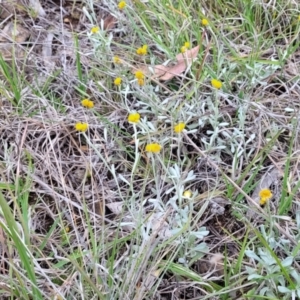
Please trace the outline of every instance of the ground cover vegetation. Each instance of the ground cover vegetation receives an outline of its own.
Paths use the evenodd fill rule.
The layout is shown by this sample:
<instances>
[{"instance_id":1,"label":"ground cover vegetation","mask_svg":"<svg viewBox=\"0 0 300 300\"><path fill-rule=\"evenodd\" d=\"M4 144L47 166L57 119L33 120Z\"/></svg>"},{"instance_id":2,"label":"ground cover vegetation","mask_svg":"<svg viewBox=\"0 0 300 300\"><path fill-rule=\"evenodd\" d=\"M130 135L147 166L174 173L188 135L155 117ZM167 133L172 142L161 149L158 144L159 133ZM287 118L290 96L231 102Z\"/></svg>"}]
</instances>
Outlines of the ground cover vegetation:
<instances>
[{"instance_id":1,"label":"ground cover vegetation","mask_svg":"<svg viewBox=\"0 0 300 300\"><path fill-rule=\"evenodd\" d=\"M300 89L299 77L300 63L300 13L298 1L282 0L267 1L234 0L198 1L188 0L104 1L90 0L0 0L0 142L0 299L7 299L217 299L300 299L300 212L299 123Z\"/></svg>"}]
</instances>

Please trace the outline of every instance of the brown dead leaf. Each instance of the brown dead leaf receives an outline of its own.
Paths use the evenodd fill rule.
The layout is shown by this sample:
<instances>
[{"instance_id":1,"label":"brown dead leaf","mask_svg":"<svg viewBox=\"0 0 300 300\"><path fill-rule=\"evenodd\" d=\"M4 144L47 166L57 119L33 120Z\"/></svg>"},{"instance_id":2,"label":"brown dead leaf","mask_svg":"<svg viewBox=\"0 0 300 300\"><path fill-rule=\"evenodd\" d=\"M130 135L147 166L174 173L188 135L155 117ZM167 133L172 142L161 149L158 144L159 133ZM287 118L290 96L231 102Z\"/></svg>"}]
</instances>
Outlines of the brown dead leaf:
<instances>
[{"instance_id":1,"label":"brown dead leaf","mask_svg":"<svg viewBox=\"0 0 300 300\"><path fill-rule=\"evenodd\" d=\"M14 57L19 58L23 58L25 53L25 52L20 44L24 43L29 37L30 36L30 32L20 24L16 24L13 22L9 22L3 29L0 33L0 52L2 56L5 60L10 59L11 59L13 55Z\"/></svg>"},{"instance_id":2,"label":"brown dead leaf","mask_svg":"<svg viewBox=\"0 0 300 300\"><path fill-rule=\"evenodd\" d=\"M114 214L119 215L123 212L123 203L121 202L112 202L110 203L106 203L106 207L108 207Z\"/></svg>"},{"instance_id":3,"label":"brown dead leaf","mask_svg":"<svg viewBox=\"0 0 300 300\"><path fill-rule=\"evenodd\" d=\"M114 28L115 24L116 24L117 20L115 17L110 14L104 18L103 23L104 21L103 25L103 29L108 31Z\"/></svg>"},{"instance_id":4,"label":"brown dead leaf","mask_svg":"<svg viewBox=\"0 0 300 300\"><path fill-rule=\"evenodd\" d=\"M22 3L25 1L19 0L10 0L2 1L0 0L0 19L3 19L8 17L13 14L17 13L22 15L28 13L29 11L33 11L36 15L37 16L42 17L46 15L46 14L39 1L40 0L28 0L26 4ZM33 15L32 13L31 16Z\"/></svg>"},{"instance_id":5,"label":"brown dead leaf","mask_svg":"<svg viewBox=\"0 0 300 300\"><path fill-rule=\"evenodd\" d=\"M13 0L9 1L0 1L0 19L4 19L17 12L18 13L24 12L25 11L25 7L26 6L22 5L21 0Z\"/></svg>"},{"instance_id":6,"label":"brown dead leaf","mask_svg":"<svg viewBox=\"0 0 300 300\"><path fill-rule=\"evenodd\" d=\"M176 56L177 61L176 65L170 67L163 76L159 77L159 81L160 80L164 81L172 79L174 77L179 75L184 72L187 68L192 62L193 59L197 57L199 50L200 46L197 46L185 52L186 53L181 53Z\"/></svg>"},{"instance_id":7,"label":"brown dead leaf","mask_svg":"<svg viewBox=\"0 0 300 300\"><path fill-rule=\"evenodd\" d=\"M21 43L25 42L30 35L30 32L21 25L20 24L16 24L13 22L9 22L3 29L0 34L0 42L10 42L14 41L18 43Z\"/></svg>"},{"instance_id":8,"label":"brown dead leaf","mask_svg":"<svg viewBox=\"0 0 300 300\"><path fill-rule=\"evenodd\" d=\"M132 72L136 72L136 70L140 70L144 72L146 75L151 76L151 78L160 80L161 81L166 81L178 76L185 71L192 62L193 59L197 57L199 50L199 45L185 52L186 53L181 53L176 56L176 61L175 65L170 66L160 65L155 65L154 67L144 66L135 68Z\"/></svg>"}]
</instances>

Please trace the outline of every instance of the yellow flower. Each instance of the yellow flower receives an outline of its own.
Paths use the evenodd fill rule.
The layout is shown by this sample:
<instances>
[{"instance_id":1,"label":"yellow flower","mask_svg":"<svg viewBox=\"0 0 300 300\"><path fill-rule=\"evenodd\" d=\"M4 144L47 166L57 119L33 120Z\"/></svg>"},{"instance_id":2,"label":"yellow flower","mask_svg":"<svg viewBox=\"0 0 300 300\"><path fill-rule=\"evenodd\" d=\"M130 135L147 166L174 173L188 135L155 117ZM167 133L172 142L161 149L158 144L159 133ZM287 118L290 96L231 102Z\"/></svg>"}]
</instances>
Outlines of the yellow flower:
<instances>
[{"instance_id":1,"label":"yellow flower","mask_svg":"<svg viewBox=\"0 0 300 300\"><path fill-rule=\"evenodd\" d=\"M82 106L83 106L87 108L93 108L94 106L94 105L93 101L92 101L88 99L83 99L81 102Z\"/></svg>"},{"instance_id":2,"label":"yellow flower","mask_svg":"<svg viewBox=\"0 0 300 300\"><path fill-rule=\"evenodd\" d=\"M138 79L137 81L139 86L143 86L145 83L144 79Z\"/></svg>"},{"instance_id":3,"label":"yellow flower","mask_svg":"<svg viewBox=\"0 0 300 300\"><path fill-rule=\"evenodd\" d=\"M190 48L190 42L185 42L184 45L186 48Z\"/></svg>"},{"instance_id":4,"label":"yellow flower","mask_svg":"<svg viewBox=\"0 0 300 300\"><path fill-rule=\"evenodd\" d=\"M203 26L207 26L209 23L209 21L208 20L204 18L205 19L202 19L201 23Z\"/></svg>"},{"instance_id":5,"label":"yellow flower","mask_svg":"<svg viewBox=\"0 0 300 300\"><path fill-rule=\"evenodd\" d=\"M116 64L121 64L121 60L118 56L114 56L113 58L113 62Z\"/></svg>"},{"instance_id":6,"label":"yellow flower","mask_svg":"<svg viewBox=\"0 0 300 300\"><path fill-rule=\"evenodd\" d=\"M123 10L126 6L127 5L125 1L121 1L120 3L119 1L118 8L121 10Z\"/></svg>"},{"instance_id":7,"label":"yellow flower","mask_svg":"<svg viewBox=\"0 0 300 300\"><path fill-rule=\"evenodd\" d=\"M139 70L140 71L136 71L135 74L136 79L144 79L145 77L144 73L143 72Z\"/></svg>"},{"instance_id":8,"label":"yellow flower","mask_svg":"<svg viewBox=\"0 0 300 300\"><path fill-rule=\"evenodd\" d=\"M128 116L128 122L134 123L138 123L140 120L140 114L136 112L134 113L130 113Z\"/></svg>"},{"instance_id":9,"label":"yellow flower","mask_svg":"<svg viewBox=\"0 0 300 300\"><path fill-rule=\"evenodd\" d=\"M114 83L116 86L120 86L122 82L122 78L121 77L117 77L114 81Z\"/></svg>"},{"instance_id":10,"label":"yellow flower","mask_svg":"<svg viewBox=\"0 0 300 300\"><path fill-rule=\"evenodd\" d=\"M185 53L188 49L189 47L190 49L190 43L189 42L185 42L184 44L185 45L181 47L181 53Z\"/></svg>"},{"instance_id":11,"label":"yellow flower","mask_svg":"<svg viewBox=\"0 0 300 300\"><path fill-rule=\"evenodd\" d=\"M184 130L185 126L185 123L181 122L179 123L178 124L174 126L174 129L175 133L180 133Z\"/></svg>"},{"instance_id":12,"label":"yellow flower","mask_svg":"<svg viewBox=\"0 0 300 300\"><path fill-rule=\"evenodd\" d=\"M74 126L77 131L83 132L87 131L88 127L89 127L88 123L85 123L79 122L74 125L76 126Z\"/></svg>"},{"instance_id":13,"label":"yellow flower","mask_svg":"<svg viewBox=\"0 0 300 300\"><path fill-rule=\"evenodd\" d=\"M99 28L98 26L95 26L91 28L91 33L94 34L98 33L100 29Z\"/></svg>"},{"instance_id":14,"label":"yellow flower","mask_svg":"<svg viewBox=\"0 0 300 300\"><path fill-rule=\"evenodd\" d=\"M261 206L262 204L262 206L266 204L267 201L271 199L273 195L272 196L272 192L268 189L262 189L259 193L260 200L259 202Z\"/></svg>"},{"instance_id":15,"label":"yellow flower","mask_svg":"<svg viewBox=\"0 0 300 300\"><path fill-rule=\"evenodd\" d=\"M146 152L157 153L159 153L161 149L161 145L157 143L153 143L146 145L146 149L145 147Z\"/></svg>"},{"instance_id":16,"label":"yellow flower","mask_svg":"<svg viewBox=\"0 0 300 300\"><path fill-rule=\"evenodd\" d=\"M212 79L211 82L211 84L214 88L219 89L222 87L222 82L216 79Z\"/></svg>"},{"instance_id":17,"label":"yellow flower","mask_svg":"<svg viewBox=\"0 0 300 300\"><path fill-rule=\"evenodd\" d=\"M298 17L298 21L300 21L300 14Z\"/></svg>"},{"instance_id":18,"label":"yellow flower","mask_svg":"<svg viewBox=\"0 0 300 300\"><path fill-rule=\"evenodd\" d=\"M137 49L136 52L138 55L146 55L147 54L147 50L148 46L147 45L143 45L143 46Z\"/></svg>"},{"instance_id":19,"label":"yellow flower","mask_svg":"<svg viewBox=\"0 0 300 300\"><path fill-rule=\"evenodd\" d=\"M186 190L185 192L184 190L183 196L187 198L191 198L192 194L191 190Z\"/></svg>"}]
</instances>

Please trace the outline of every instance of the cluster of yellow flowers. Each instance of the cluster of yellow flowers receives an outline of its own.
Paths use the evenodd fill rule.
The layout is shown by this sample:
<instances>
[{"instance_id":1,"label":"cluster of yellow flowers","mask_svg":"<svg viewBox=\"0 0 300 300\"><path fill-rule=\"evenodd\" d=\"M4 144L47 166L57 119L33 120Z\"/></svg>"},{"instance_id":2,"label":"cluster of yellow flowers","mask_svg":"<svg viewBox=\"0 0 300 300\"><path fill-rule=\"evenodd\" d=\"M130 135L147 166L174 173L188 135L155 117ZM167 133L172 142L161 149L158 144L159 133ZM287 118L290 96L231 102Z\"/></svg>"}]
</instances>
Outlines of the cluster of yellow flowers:
<instances>
[{"instance_id":1,"label":"cluster of yellow flowers","mask_svg":"<svg viewBox=\"0 0 300 300\"><path fill-rule=\"evenodd\" d=\"M185 53L190 47L190 42L186 41L188 42L185 42L183 46L181 48L181 53Z\"/></svg>"},{"instance_id":2,"label":"cluster of yellow flowers","mask_svg":"<svg viewBox=\"0 0 300 300\"><path fill-rule=\"evenodd\" d=\"M83 132L87 131L89 127L88 123L84 122L77 122L74 126L76 130L76 131ZM86 98L82 100L81 103L83 107L90 109L94 107L94 102L91 100Z\"/></svg>"},{"instance_id":3,"label":"cluster of yellow flowers","mask_svg":"<svg viewBox=\"0 0 300 300\"><path fill-rule=\"evenodd\" d=\"M138 85L143 86L145 83L145 73L141 70L137 70L134 74L137 81ZM158 153L161 149L161 145L155 143L147 144L145 149L147 152ZM128 122L135 124L139 122L141 117L139 113L133 112L128 115ZM174 132L178 134L182 133L185 128L186 124L183 122L178 122L174 127ZM140 47L136 49L136 53L141 56L147 55L148 45L145 44ZM75 126L76 130L81 131L85 131L89 128L87 123L77 123ZM211 85L216 89L221 89L223 83L217 79L211 79ZM93 108L94 104L91 100L87 99L83 99L81 103L84 107L89 108ZM185 53L189 49L192 47L189 41L186 41L180 49L181 53ZM122 83L122 78L117 76L114 80L114 85L119 87ZM120 1L118 4L118 9L123 10L127 5L125 1ZM113 56L113 64L121 64L122 60L117 56ZM204 26L208 26L209 22L207 19L203 18L200 23ZM99 32L99 27L94 27L90 30L93 35Z\"/></svg>"},{"instance_id":4,"label":"cluster of yellow flowers","mask_svg":"<svg viewBox=\"0 0 300 300\"><path fill-rule=\"evenodd\" d=\"M146 55L147 54L147 50L148 46L147 45L143 45L143 46L137 49L136 52L138 55Z\"/></svg>"},{"instance_id":5,"label":"cluster of yellow flowers","mask_svg":"<svg viewBox=\"0 0 300 300\"><path fill-rule=\"evenodd\" d=\"M141 86L143 86L145 83L145 75L143 71L139 70L135 72L135 78L137 79L137 83ZM137 54L142 55L146 55L148 46L147 45L143 45L143 46L139 48L136 50ZM114 56L113 59L113 63L116 64L121 64L122 62L122 61L119 56ZM121 77L117 77L114 81L114 85L119 86L122 84L122 79Z\"/></svg>"},{"instance_id":6,"label":"cluster of yellow flowers","mask_svg":"<svg viewBox=\"0 0 300 300\"><path fill-rule=\"evenodd\" d=\"M145 148L145 151L148 152L155 153L159 153L161 149L161 145L157 143L149 143L151 144L147 144Z\"/></svg>"},{"instance_id":7,"label":"cluster of yellow flowers","mask_svg":"<svg viewBox=\"0 0 300 300\"><path fill-rule=\"evenodd\" d=\"M145 76L143 72L139 70L135 72L135 78L136 78L139 85L142 86L144 85L145 81Z\"/></svg>"},{"instance_id":8,"label":"cluster of yellow flowers","mask_svg":"<svg viewBox=\"0 0 300 300\"><path fill-rule=\"evenodd\" d=\"M159 153L161 149L161 145L157 143L149 143L151 144L147 144L145 150L147 152L155 153ZM139 113L137 112L133 112L129 114L127 119L128 121L129 122L135 124L139 122L141 117ZM186 124L182 122L180 122L174 126L174 132L180 134L185 128Z\"/></svg>"},{"instance_id":9,"label":"cluster of yellow flowers","mask_svg":"<svg viewBox=\"0 0 300 300\"><path fill-rule=\"evenodd\" d=\"M82 106L83 106L87 108L93 108L94 106L94 105L93 101L92 101L88 99L83 99L81 102Z\"/></svg>"},{"instance_id":10,"label":"cluster of yellow flowers","mask_svg":"<svg viewBox=\"0 0 300 300\"><path fill-rule=\"evenodd\" d=\"M273 194L272 193L269 189L262 189L259 193L260 201L259 199L259 204L262 206L264 206L267 202L268 201L272 198Z\"/></svg>"}]
</instances>

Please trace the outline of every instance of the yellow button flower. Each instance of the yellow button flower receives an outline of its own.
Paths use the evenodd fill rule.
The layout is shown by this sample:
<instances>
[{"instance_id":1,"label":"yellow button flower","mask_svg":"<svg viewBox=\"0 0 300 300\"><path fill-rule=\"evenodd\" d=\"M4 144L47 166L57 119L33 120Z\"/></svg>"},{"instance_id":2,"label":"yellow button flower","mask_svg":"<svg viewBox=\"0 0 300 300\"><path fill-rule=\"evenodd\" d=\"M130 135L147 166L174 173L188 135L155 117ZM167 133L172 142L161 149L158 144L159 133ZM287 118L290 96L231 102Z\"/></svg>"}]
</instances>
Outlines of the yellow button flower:
<instances>
[{"instance_id":1,"label":"yellow button flower","mask_svg":"<svg viewBox=\"0 0 300 300\"><path fill-rule=\"evenodd\" d=\"M121 77L117 77L114 81L114 83L116 86L120 86L122 82L122 78Z\"/></svg>"},{"instance_id":2,"label":"yellow button flower","mask_svg":"<svg viewBox=\"0 0 300 300\"><path fill-rule=\"evenodd\" d=\"M174 129L175 133L181 133L185 128L185 123L182 122L178 123L178 124L174 126Z\"/></svg>"},{"instance_id":3,"label":"yellow button flower","mask_svg":"<svg viewBox=\"0 0 300 300\"><path fill-rule=\"evenodd\" d=\"M222 82L216 79L212 79L211 82L211 84L214 88L219 89L222 87Z\"/></svg>"},{"instance_id":4,"label":"yellow button flower","mask_svg":"<svg viewBox=\"0 0 300 300\"><path fill-rule=\"evenodd\" d=\"M76 126L74 126L77 131L83 132L87 131L88 127L89 127L88 123L79 122L74 125Z\"/></svg>"},{"instance_id":5,"label":"yellow button flower","mask_svg":"<svg viewBox=\"0 0 300 300\"><path fill-rule=\"evenodd\" d=\"M130 113L128 116L128 122L134 123L138 123L140 120L140 114L136 112L134 113Z\"/></svg>"},{"instance_id":6,"label":"yellow button flower","mask_svg":"<svg viewBox=\"0 0 300 300\"><path fill-rule=\"evenodd\" d=\"M143 72L139 70L140 71L136 71L135 74L136 79L144 79L145 77L144 73Z\"/></svg>"},{"instance_id":7,"label":"yellow button flower","mask_svg":"<svg viewBox=\"0 0 300 300\"><path fill-rule=\"evenodd\" d=\"M191 190L187 190L183 192L183 196L187 198L191 198L192 197L192 193Z\"/></svg>"},{"instance_id":8,"label":"yellow button flower","mask_svg":"<svg viewBox=\"0 0 300 300\"><path fill-rule=\"evenodd\" d=\"M92 101L88 99L83 99L81 102L82 106L83 106L87 108L93 108L94 106L94 105L93 101Z\"/></svg>"},{"instance_id":9,"label":"yellow button flower","mask_svg":"<svg viewBox=\"0 0 300 300\"><path fill-rule=\"evenodd\" d=\"M100 29L99 28L98 26L95 26L91 28L91 33L94 34L98 33Z\"/></svg>"},{"instance_id":10,"label":"yellow button flower","mask_svg":"<svg viewBox=\"0 0 300 300\"><path fill-rule=\"evenodd\" d=\"M121 10L123 10L126 6L127 5L125 1L121 1L120 3L119 1L118 8Z\"/></svg>"},{"instance_id":11,"label":"yellow button flower","mask_svg":"<svg viewBox=\"0 0 300 300\"><path fill-rule=\"evenodd\" d=\"M113 62L116 64L121 64L121 60L118 56L114 56L113 58Z\"/></svg>"},{"instance_id":12,"label":"yellow button flower","mask_svg":"<svg viewBox=\"0 0 300 300\"><path fill-rule=\"evenodd\" d=\"M203 26L207 26L209 23L209 21L208 20L204 18L205 19L202 19L201 23Z\"/></svg>"},{"instance_id":13,"label":"yellow button flower","mask_svg":"<svg viewBox=\"0 0 300 300\"><path fill-rule=\"evenodd\" d=\"M185 41L184 46L181 47L181 53L185 53L190 47L190 42L186 42Z\"/></svg>"},{"instance_id":14,"label":"yellow button flower","mask_svg":"<svg viewBox=\"0 0 300 300\"><path fill-rule=\"evenodd\" d=\"M146 152L157 153L159 153L161 149L161 145L157 143L153 143L146 145L146 149L145 147Z\"/></svg>"},{"instance_id":15,"label":"yellow button flower","mask_svg":"<svg viewBox=\"0 0 300 300\"><path fill-rule=\"evenodd\" d=\"M144 79L138 79L137 81L139 86L143 86L145 83Z\"/></svg>"},{"instance_id":16,"label":"yellow button flower","mask_svg":"<svg viewBox=\"0 0 300 300\"><path fill-rule=\"evenodd\" d=\"M272 196L272 192L268 189L262 189L259 193L260 200L259 202L261 206L262 204L262 206L266 204L267 201L271 199L273 195Z\"/></svg>"},{"instance_id":17,"label":"yellow button flower","mask_svg":"<svg viewBox=\"0 0 300 300\"><path fill-rule=\"evenodd\" d=\"M146 55L147 54L147 50L148 46L147 45L143 45L143 46L137 49L136 52L138 55Z\"/></svg>"}]
</instances>

